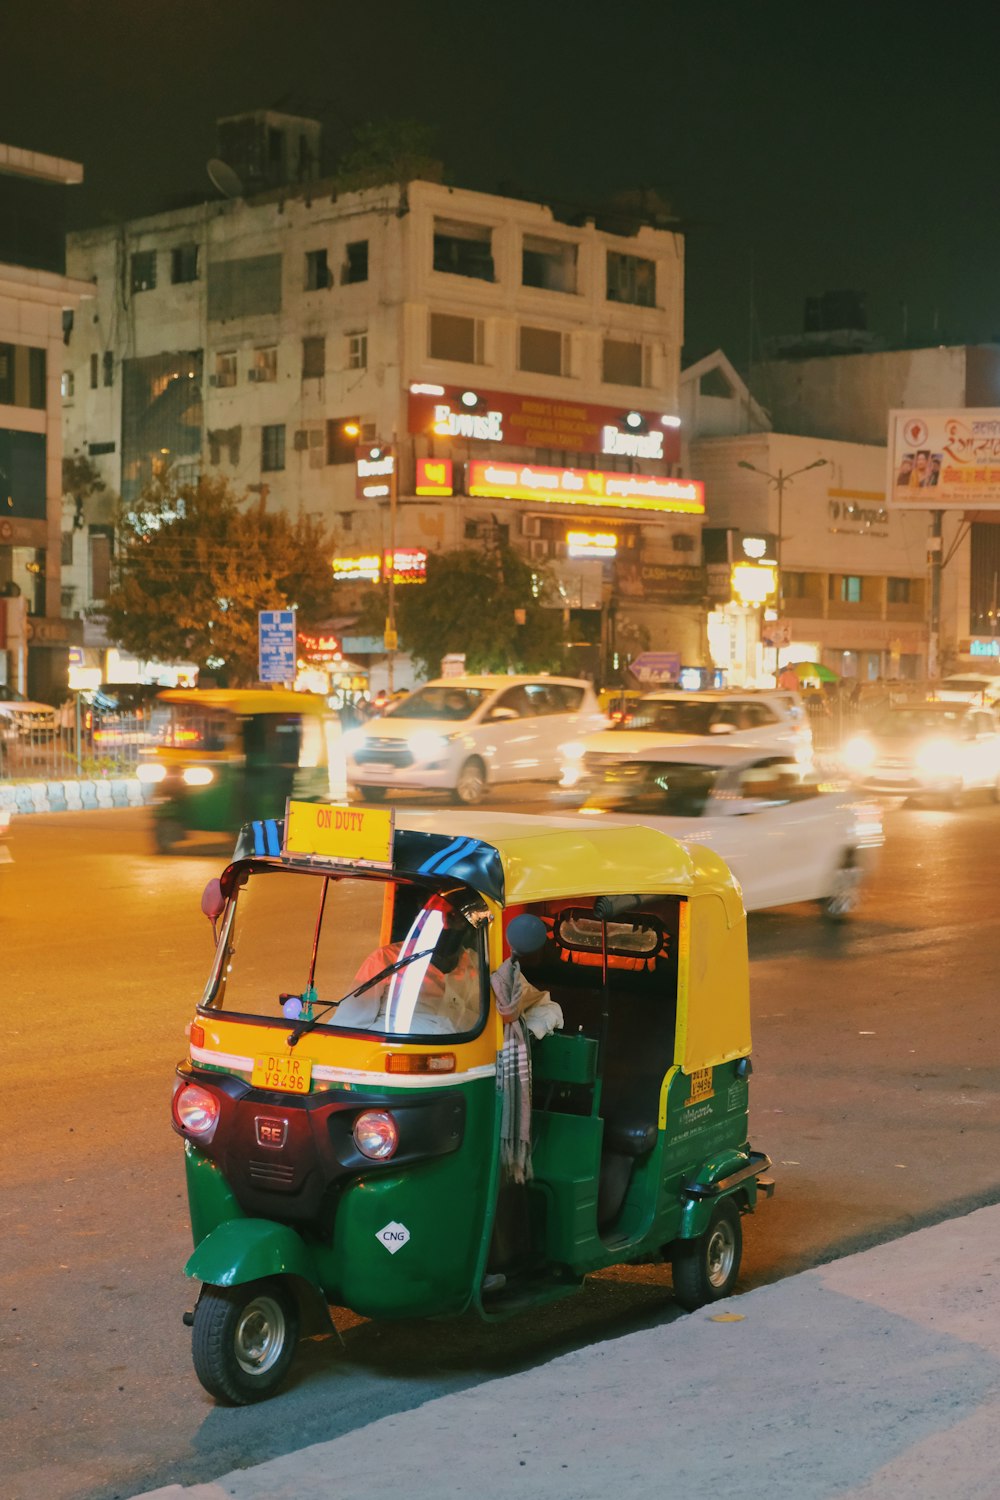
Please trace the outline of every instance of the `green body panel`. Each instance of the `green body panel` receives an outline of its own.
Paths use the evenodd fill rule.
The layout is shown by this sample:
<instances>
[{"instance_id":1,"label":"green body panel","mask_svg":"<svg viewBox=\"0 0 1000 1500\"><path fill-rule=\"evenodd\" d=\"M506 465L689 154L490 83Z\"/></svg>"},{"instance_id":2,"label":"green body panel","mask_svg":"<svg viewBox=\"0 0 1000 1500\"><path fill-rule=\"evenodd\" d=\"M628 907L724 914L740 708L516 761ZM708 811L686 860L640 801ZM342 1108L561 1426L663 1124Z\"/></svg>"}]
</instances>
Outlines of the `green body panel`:
<instances>
[{"instance_id":1,"label":"green body panel","mask_svg":"<svg viewBox=\"0 0 1000 1500\"><path fill-rule=\"evenodd\" d=\"M216 1286L235 1286L267 1276L290 1275L299 1277L316 1287L321 1283L313 1255L301 1236L293 1229L270 1220L240 1217L222 1222L200 1242L185 1266L186 1275Z\"/></svg>"},{"instance_id":2,"label":"green body panel","mask_svg":"<svg viewBox=\"0 0 1000 1500\"><path fill-rule=\"evenodd\" d=\"M357 1178L343 1192L338 1205L334 1240L324 1289L332 1301L370 1317L437 1315L464 1311L478 1291L493 1214L495 1179L489 1163L496 1158L497 1124L497 1093L493 1078L474 1081L464 1087L467 1114L464 1141L459 1151L396 1171ZM376 1236L389 1224L403 1225L410 1237L392 1254Z\"/></svg>"},{"instance_id":3,"label":"green body panel","mask_svg":"<svg viewBox=\"0 0 1000 1500\"><path fill-rule=\"evenodd\" d=\"M191 787L171 781L170 792L154 809L154 816L179 822L184 829L194 831L236 833L244 822L256 819L285 817L287 799L292 796L300 800L317 800L329 794L328 772L325 767L295 768L278 766L246 767L241 761L213 762L215 779L206 787Z\"/></svg>"},{"instance_id":4,"label":"green body panel","mask_svg":"<svg viewBox=\"0 0 1000 1500\"><path fill-rule=\"evenodd\" d=\"M185 1168L193 1242L196 1248L221 1222L246 1218L225 1177L215 1163L190 1142L185 1140Z\"/></svg>"},{"instance_id":5,"label":"green body panel","mask_svg":"<svg viewBox=\"0 0 1000 1500\"><path fill-rule=\"evenodd\" d=\"M551 1111L535 1111L533 1115L532 1193L540 1203L545 1260L577 1269L583 1264L590 1268L594 1254L599 1256L603 1265L611 1260L597 1236L596 1217L603 1121L598 1117L567 1114Z\"/></svg>"},{"instance_id":6,"label":"green body panel","mask_svg":"<svg viewBox=\"0 0 1000 1500\"><path fill-rule=\"evenodd\" d=\"M553 1032L539 1040L533 1041L531 1047L532 1075L535 1083L560 1082L571 1084L589 1084L595 1081L597 1072L598 1044L596 1040L583 1034L569 1035Z\"/></svg>"},{"instance_id":7,"label":"green body panel","mask_svg":"<svg viewBox=\"0 0 1000 1500\"><path fill-rule=\"evenodd\" d=\"M712 1094L690 1103L692 1079L681 1071L673 1076L668 1093L661 1174L659 1228L660 1244L700 1234L706 1226L716 1200L689 1200L681 1195L682 1184L689 1183L706 1186L747 1164L748 1086L746 1078L737 1077L735 1062L719 1064L712 1071ZM752 1178L747 1186L755 1191L755 1182Z\"/></svg>"},{"instance_id":8,"label":"green body panel","mask_svg":"<svg viewBox=\"0 0 1000 1500\"><path fill-rule=\"evenodd\" d=\"M210 832L228 832L237 830L240 825L241 804L237 794L243 775L242 767L233 763L216 763L213 767L216 779L206 787L188 787L182 784L168 797L157 805L154 811L155 817L176 821L186 830Z\"/></svg>"}]
</instances>

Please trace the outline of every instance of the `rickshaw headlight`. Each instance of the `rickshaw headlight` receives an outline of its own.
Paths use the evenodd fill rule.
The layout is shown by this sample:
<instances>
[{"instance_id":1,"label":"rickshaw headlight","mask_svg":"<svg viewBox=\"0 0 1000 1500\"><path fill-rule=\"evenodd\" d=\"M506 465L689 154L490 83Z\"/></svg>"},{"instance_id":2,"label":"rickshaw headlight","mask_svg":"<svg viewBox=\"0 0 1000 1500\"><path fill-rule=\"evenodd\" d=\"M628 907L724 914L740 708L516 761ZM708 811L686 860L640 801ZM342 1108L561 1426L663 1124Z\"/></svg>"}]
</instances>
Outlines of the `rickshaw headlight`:
<instances>
[{"instance_id":1,"label":"rickshaw headlight","mask_svg":"<svg viewBox=\"0 0 1000 1500\"><path fill-rule=\"evenodd\" d=\"M842 756L844 764L852 771L867 771L872 765L876 756L875 746L866 736L860 735L849 739L843 749Z\"/></svg>"},{"instance_id":2,"label":"rickshaw headlight","mask_svg":"<svg viewBox=\"0 0 1000 1500\"><path fill-rule=\"evenodd\" d=\"M191 766L184 769L182 776L183 781L190 786L207 786L214 780L214 772L210 767L198 766Z\"/></svg>"},{"instance_id":3,"label":"rickshaw headlight","mask_svg":"<svg viewBox=\"0 0 1000 1500\"><path fill-rule=\"evenodd\" d=\"M353 1133L356 1146L363 1155L374 1160L386 1160L394 1154L398 1144L398 1127L395 1119L390 1113L383 1111L367 1111L358 1116L354 1124Z\"/></svg>"},{"instance_id":4,"label":"rickshaw headlight","mask_svg":"<svg viewBox=\"0 0 1000 1500\"><path fill-rule=\"evenodd\" d=\"M142 783L150 785L157 784L166 777L166 769L163 764L155 762L139 763L136 771L137 779Z\"/></svg>"},{"instance_id":5,"label":"rickshaw headlight","mask_svg":"<svg viewBox=\"0 0 1000 1500\"><path fill-rule=\"evenodd\" d=\"M221 1111L220 1101L214 1093L198 1084L188 1083L179 1088L174 1096L172 1109L175 1122L180 1130L202 1143L208 1143L214 1135Z\"/></svg>"}]
</instances>

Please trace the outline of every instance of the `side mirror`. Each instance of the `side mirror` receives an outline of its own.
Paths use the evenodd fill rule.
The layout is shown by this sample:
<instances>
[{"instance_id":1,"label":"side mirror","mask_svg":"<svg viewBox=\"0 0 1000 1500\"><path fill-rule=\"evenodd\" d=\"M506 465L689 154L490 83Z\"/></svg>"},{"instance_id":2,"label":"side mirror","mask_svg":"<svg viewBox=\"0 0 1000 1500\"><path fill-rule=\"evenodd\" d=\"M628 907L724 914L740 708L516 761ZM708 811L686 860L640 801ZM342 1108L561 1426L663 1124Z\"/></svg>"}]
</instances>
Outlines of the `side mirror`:
<instances>
[{"instance_id":1,"label":"side mirror","mask_svg":"<svg viewBox=\"0 0 1000 1500\"><path fill-rule=\"evenodd\" d=\"M217 923L225 908L226 903L219 878L212 878L205 887L201 899L201 909L212 924L213 932L213 938L217 943Z\"/></svg>"},{"instance_id":2,"label":"side mirror","mask_svg":"<svg viewBox=\"0 0 1000 1500\"><path fill-rule=\"evenodd\" d=\"M715 722L710 725L709 733L713 735L727 735L733 732L734 726L728 722Z\"/></svg>"},{"instance_id":3,"label":"side mirror","mask_svg":"<svg viewBox=\"0 0 1000 1500\"><path fill-rule=\"evenodd\" d=\"M503 722L516 720L518 716L515 710L504 706L497 706L488 714L488 722Z\"/></svg>"}]
</instances>

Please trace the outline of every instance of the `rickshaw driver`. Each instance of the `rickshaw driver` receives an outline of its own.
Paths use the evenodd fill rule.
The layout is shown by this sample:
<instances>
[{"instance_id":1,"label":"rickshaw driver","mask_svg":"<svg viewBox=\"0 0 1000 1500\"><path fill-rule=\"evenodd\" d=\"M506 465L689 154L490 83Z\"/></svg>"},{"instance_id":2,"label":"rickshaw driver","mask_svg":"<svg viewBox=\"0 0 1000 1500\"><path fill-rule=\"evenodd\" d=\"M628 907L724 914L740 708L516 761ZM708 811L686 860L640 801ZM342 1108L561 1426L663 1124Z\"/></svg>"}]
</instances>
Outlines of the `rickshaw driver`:
<instances>
[{"instance_id":1,"label":"rickshaw driver","mask_svg":"<svg viewBox=\"0 0 1000 1500\"><path fill-rule=\"evenodd\" d=\"M479 1017L481 1005L479 957L473 928L441 898L432 898L417 915L403 939L377 947L359 967L354 980L356 988L402 959L414 958L396 973L387 974L380 982L339 1004L335 1025L401 1033L434 1032L456 1034L473 1029Z\"/></svg>"}]
</instances>

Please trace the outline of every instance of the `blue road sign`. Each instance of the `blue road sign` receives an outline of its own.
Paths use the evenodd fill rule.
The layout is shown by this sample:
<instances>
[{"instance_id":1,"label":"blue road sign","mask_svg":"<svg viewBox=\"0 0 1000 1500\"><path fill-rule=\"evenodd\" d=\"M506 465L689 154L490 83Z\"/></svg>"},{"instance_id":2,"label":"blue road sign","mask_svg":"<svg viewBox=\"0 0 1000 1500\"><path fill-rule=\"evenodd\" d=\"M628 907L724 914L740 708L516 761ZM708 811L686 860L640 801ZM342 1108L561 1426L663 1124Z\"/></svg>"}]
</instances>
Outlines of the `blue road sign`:
<instances>
[{"instance_id":1,"label":"blue road sign","mask_svg":"<svg viewBox=\"0 0 1000 1500\"><path fill-rule=\"evenodd\" d=\"M263 682L293 682L296 675L297 647L296 614L294 610L259 611L259 680Z\"/></svg>"},{"instance_id":2,"label":"blue road sign","mask_svg":"<svg viewBox=\"0 0 1000 1500\"><path fill-rule=\"evenodd\" d=\"M675 680L679 676L681 664L680 654L672 652L656 652L648 651L641 654L629 663L629 669L640 681L652 683Z\"/></svg>"}]
</instances>

